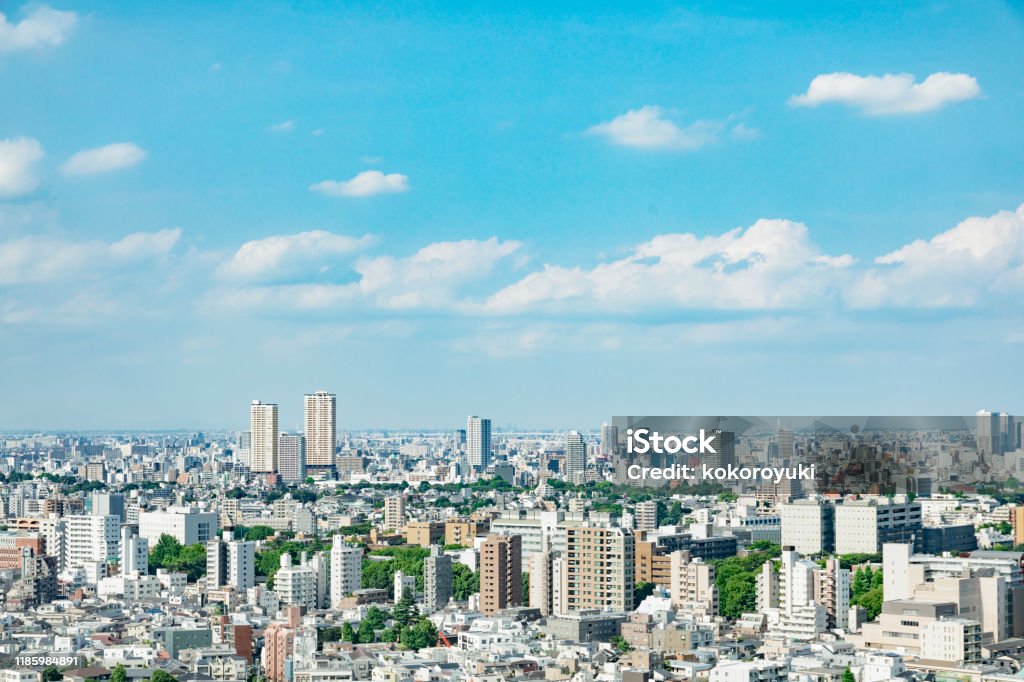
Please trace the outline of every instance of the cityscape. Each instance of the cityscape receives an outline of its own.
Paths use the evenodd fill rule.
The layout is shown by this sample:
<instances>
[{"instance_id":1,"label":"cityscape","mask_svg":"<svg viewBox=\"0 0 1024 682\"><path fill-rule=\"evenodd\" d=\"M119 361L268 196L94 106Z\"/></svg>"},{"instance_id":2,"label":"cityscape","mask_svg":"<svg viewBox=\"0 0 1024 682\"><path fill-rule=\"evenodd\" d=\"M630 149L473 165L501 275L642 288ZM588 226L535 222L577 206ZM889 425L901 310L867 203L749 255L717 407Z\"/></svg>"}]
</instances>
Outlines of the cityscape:
<instances>
[{"instance_id":1,"label":"cityscape","mask_svg":"<svg viewBox=\"0 0 1024 682\"><path fill-rule=\"evenodd\" d=\"M1024 682L1024 76L1024 3L1004 0L615 1L195 0L0 0L0 682Z\"/></svg>"},{"instance_id":2,"label":"cityscape","mask_svg":"<svg viewBox=\"0 0 1024 682\"><path fill-rule=\"evenodd\" d=\"M0 442L0 605L0 664L5 682L168 680L207 682L417 682L543 680L557 681L880 682L891 680L1019 681L1024 647L1024 489L1015 478L1024 470L1024 418L983 410L969 418L616 418L592 430L516 432L494 430L490 417L470 416L455 429L424 432L347 432L339 430L336 394L318 390L303 396L304 429L294 434L279 430L279 404L252 400L247 431L214 433L6 434ZM624 424L675 424L683 430L717 423L708 452L681 456L713 458L714 465L782 465L813 461L821 473L813 480L658 481L638 486L623 474L635 462L665 463L627 450Z\"/></svg>"}]
</instances>

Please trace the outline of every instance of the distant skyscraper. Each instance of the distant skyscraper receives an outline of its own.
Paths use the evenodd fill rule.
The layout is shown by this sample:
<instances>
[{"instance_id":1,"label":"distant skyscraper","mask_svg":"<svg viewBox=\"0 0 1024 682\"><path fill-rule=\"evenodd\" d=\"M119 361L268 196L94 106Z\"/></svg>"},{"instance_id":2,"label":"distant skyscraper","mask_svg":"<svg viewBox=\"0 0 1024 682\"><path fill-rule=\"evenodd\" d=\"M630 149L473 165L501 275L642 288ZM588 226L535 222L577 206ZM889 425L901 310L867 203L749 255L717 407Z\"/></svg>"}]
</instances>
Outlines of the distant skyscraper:
<instances>
[{"instance_id":1,"label":"distant skyscraper","mask_svg":"<svg viewBox=\"0 0 1024 682\"><path fill-rule=\"evenodd\" d=\"M265 404L257 400L252 402L250 414L250 468L252 472L261 473L272 473L277 471L278 461L278 406L274 404Z\"/></svg>"},{"instance_id":2,"label":"distant skyscraper","mask_svg":"<svg viewBox=\"0 0 1024 682\"><path fill-rule=\"evenodd\" d=\"M603 424L601 428L601 455L610 456L615 454L618 442L618 427L610 424Z\"/></svg>"},{"instance_id":3,"label":"distant skyscraper","mask_svg":"<svg viewBox=\"0 0 1024 682\"><path fill-rule=\"evenodd\" d=\"M251 463L251 434L249 431L239 432L238 439L237 450L235 454L235 462L248 468Z\"/></svg>"},{"instance_id":4,"label":"distant skyscraper","mask_svg":"<svg viewBox=\"0 0 1024 682\"><path fill-rule=\"evenodd\" d=\"M313 394L305 394L305 413L306 465L310 467L329 467L333 465L336 441L336 395L323 391L319 391Z\"/></svg>"},{"instance_id":5,"label":"distant skyscraper","mask_svg":"<svg viewBox=\"0 0 1024 682\"><path fill-rule=\"evenodd\" d=\"M586 445L582 436L578 431L571 431L566 435L565 444L565 464L566 480L571 483L583 483L582 478L585 472L586 466Z\"/></svg>"},{"instance_id":6,"label":"distant skyscraper","mask_svg":"<svg viewBox=\"0 0 1024 682\"><path fill-rule=\"evenodd\" d=\"M1014 450L1017 446L1017 436L1015 422L1013 416L1003 413L981 410L976 413L977 425L977 448L979 453L988 455L1001 454Z\"/></svg>"},{"instance_id":7,"label":"distant skyscraper","mask_svg":"<svg viewBox=\"0 0 1024 682\"><path fill-rule=\"evenodd\" d=\"M278 449L278 471L281 476L281 480L285 482L300 482L306 479L306 465L307 459L306 454L308 445L305 438L301 435L293 434L280 434Z\"/></svg>"},{"instance_id":8,"label":"distant skyscraper","mask_svg":"<svg viewBox=\"0 0 1024 682\"><path fill-rule=\"evenodd\" d=\"M794 439L793 432L789 430L780 427L778 430L778 450L779 458L784 461L790 459L794 456Z\"/></svg>"},{"instance_id":9,"label":"distant skyscraper","mask_svg":"<svg viewBox=\"0 0 1024 682\"><path fill-rule=\"evenodd\" d=\"M466 451L469 464L477 470L484 470L490 462L492 450L491 439L491 419L481 418L477 416L471 416L467 418L466 441Z\"/></svg>"}]
</instances>

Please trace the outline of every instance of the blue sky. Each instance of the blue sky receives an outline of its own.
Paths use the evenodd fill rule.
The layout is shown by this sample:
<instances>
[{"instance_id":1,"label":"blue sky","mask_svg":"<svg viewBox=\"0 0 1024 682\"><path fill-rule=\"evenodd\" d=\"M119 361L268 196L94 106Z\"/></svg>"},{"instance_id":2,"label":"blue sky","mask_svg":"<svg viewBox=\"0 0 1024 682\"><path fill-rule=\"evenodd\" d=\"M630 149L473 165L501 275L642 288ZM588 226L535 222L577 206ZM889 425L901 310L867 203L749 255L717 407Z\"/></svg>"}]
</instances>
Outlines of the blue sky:
<instances>
[{"instance_id":1,"label":"blue sky","mask_svg":"<svg viewBox=\"0 0 1024 682\"><path fill-rule=\"evenodd\" d=\"M302 3L29 3L0 3L0 398L0 429L242 426L250 399L280 402L285 428L299 422L302 393L324 388L338 393L340 427L455 426L469 413L490 415L496 424L588 429L615 414L756 413L968 413L980 408L1019 411L1024 352L1024 126L1024 23L1019 8L1006 3L488 3Z\"/></svg>"}]
</instances>

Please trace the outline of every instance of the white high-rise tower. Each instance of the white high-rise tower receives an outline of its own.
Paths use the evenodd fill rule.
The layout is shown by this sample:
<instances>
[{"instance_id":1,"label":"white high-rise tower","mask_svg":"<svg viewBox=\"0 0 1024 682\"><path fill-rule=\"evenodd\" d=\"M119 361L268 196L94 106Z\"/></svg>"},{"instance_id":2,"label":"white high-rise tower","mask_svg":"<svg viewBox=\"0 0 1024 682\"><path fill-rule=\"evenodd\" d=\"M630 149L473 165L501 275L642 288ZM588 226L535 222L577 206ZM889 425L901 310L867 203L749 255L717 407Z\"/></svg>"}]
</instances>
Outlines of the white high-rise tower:
<instances>
[{"instance_id":1,"label":"white high-rise tower","mask_svg":"<svg viewBox=\"0 0 1024 682\"><path fill-rule=\"evenodd\" d=\"M250 468L252 472L261 473L272 473L277 470L278 462L278 405L263 403L257 400L252 402L250 413Z\"/></svg>"},{"instance_id":2,"label":"white high-rise tower","mask_svg":"<svg viewBox=\"0 0 1024 682\"><path fill-rule=\"evenodd\" d=\"M578 431L571 431L567 433L565 441L565 470L567 483L583 483L582 478L585 472L586 466L586 445L582 436Z\"/></svg>"},{"instance_id":3,"label":"white high-rise tower","mask_svg":"<svg viewBox=\"0 0 1024 682\"><path fill-rule=\"evenodd\" d=\"M333 465L336 440L336 395L318 390L315 394L305 394L305 425L306 447L306 466L311 467L327 467Z\"/></svg>"},{"instance_id":4,"label":"white high-rise tower","mask_svg":"<svg viewBox=\"0 0 1024 682\"><path fill-rule=\"evenodd\" d=\"M491 461L491 419L471 416L467 418L466 441L466 452L469 465L478 470L484 470Z\"/></svg>"}]
</instances>

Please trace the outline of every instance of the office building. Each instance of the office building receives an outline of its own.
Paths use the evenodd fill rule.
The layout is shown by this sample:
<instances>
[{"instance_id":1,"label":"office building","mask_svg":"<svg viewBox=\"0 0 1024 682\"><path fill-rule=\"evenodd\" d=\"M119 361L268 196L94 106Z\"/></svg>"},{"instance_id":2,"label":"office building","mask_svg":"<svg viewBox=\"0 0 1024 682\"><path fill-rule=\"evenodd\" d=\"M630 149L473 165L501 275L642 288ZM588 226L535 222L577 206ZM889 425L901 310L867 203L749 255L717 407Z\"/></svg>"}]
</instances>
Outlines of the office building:
<instances>
[{"instance_id":1,"label":"office building","mask_svg":"<svg viewBox=\"0 0 1024 682\"><path fill-rule=\"evenodd\" d=\"M453 594L453 565L452 558L443 554L440 546L434 545L430 547L431 554L424 561L424 610L427 615L444 608L451 601Z\"/></svg>"},{"instance_id":2,"label":"office building","mask_svg":"<svg viewBox=\"0 0 1024 682\"><path fill-rule=\"evenodd\" d=\"M405 526L406 520L406 508L404 495L399 494L385 498L384 521L383 528L385 532L397 532Z\"/></svg>"},{"instance_id":3,"label":"office building","mask_svg":"<svg viewBox=\"0 0 1024 682\"><path fill-rule=\"evenodd\" d=\"M670 555L671 570L670 585L671 604L675 608L703 616L718 616L718 592L715 580L715 569L713 565L705 563L700 559L693 559L688 551L678 550Z\"/></svg>"},{"instance_id":4,"label":"office building","mask_svg":"<svg viewBox=\"0 0 1024 682\"><path fill-rule=\"evenodd\" d=\"M284 552L280 558L280 567L275 575L274 584L274 589L283 605L304 606L315 609L318 605L318 587L319 577L315 569L305 559L298 565L293 565L291 554Z\"/></svg>"},{"instance_id":5,"label":"office building","mask_svg":"<svg viewBox=\"0 0 1024 682\"><path fill-rule=\"evenodd\" d=\"M215 537L218 526L218 516L216 512L204 512L195 507L172 506L163 511L142 511L139 515L139 535L147 540L151 548L155 547L163 534L170 535L183 545L204 544Z\"/></svg>"},{"instance_id":6,"label":"office building","mask_svg":"<svg viewBox=\"0 0 1024 682\"><path fill-rule=\"evenodd\" d=\"M873 553L880 552L884 543L914 542L916 547L920 547L922 542L922 521L921 504L902 495L891 497L877 497L848 501L837 506L835 512L835 553L840 555L858 553Z\"/></svg>"},{"instance_id":7,"label":"office building","mask_svg":"<svg viewBox=\"0 0 1024 682\"><path fill-rule=\"evenodd\" d=\"M586 468L586 444L581 434L576 431L569 431L565 438L565 479L570 483L581 484L585 481L583 479Z\"/></svg>"},{"instance_id":8,"label":"office building","mask_svg":"<svg viewBox=\"0 0 1024 682\"><path fill-rule=\"evenodd\" d=\"M138 536L138 526L123 525L120 530L121 542L120 550L121 574L139 573L144 575L148 573L149 563L148 565L149 544L147 540Z\"/></svg>"},{"instance_id":9,"label":"office building","mask_svg":"<svg viewBox=\"0 0 1024 682\"><path fill-rule=\"evenodd\" d=\"M275 473L278 469L278 449L279 445L278 408L277 404L267 404L257 400L252 402L250 412L250 470L255 473Z\"/></svg>"},{"instance_id":10,"label":"office building","mask_svg":"<svg viewBox=\"0 0 1024 682\"><path fill-rule=\"evenodd\" d=\"M658 508L657 501L653 500L636 503L635 510L635 530L653 530L657 528L658 520Z\"/></svg>"},{"instance_id":11,"label":"office building","mask_svg":"<svg viewBox=\"0 0 1024 682\"><path fill-rule=\"evenodd\" d=\"M399 570L395 572L393 579L393 599L395 604L397 604L407 597L414 599L416 595L416 579L414 575L405 574L403 571Z\"/></svg>"},{"instance_id":12,"label":"office building","mask_svg":"<svg viewBox=\"0 0 1024 682\"><path fill-rule=\"evenodd\" d=\"M342 536L336 535L333 540L330 555L330 571L331 575L330 586L331 596L330 600L332 608L338 608L341 600L362 588L362 573L361 569L362 557L362 548L347 545Z\"/></svg>"},{"instance_id":13,"label":"office building","mask_svg":"<svg viewBox=\"0 0 1024 682\"><path fill-rule=\"evenodd\" d=\"M800 500L780 505L779 510L781 525L781 542L783 546L793 546L799 554L808 555L827 554L835 551L835 505L825 500Z\"/></svg>"},{"instance_id":14,"label":"office building","mask_svg":"<svg viewBox=\"0 0 1024 682\"><path fill-rule=\"evenodd\" d=\"M490 535L481 547L480 592L480 610L486 615L494 615L509 607L521 605L522 599L522 590L521 539L517 536L506 536Z\"/></svg>"},{"instance_id":15,"label":"office building","mask_svg":"<svg viewBox=\"0 0 1024 682\"><path fill-rule=\"evenodd\" d=\"M334 463L334 457L337 439L336 430L336 395L323 391L319 391L312 394L305 394L305 416L306 466L312 468L330 468Z\"/></svg>"},{"instance_id":16,"label":"office building","mask_svg":"<svg viewBox=\"0 0 1024 682\"><path fill-rule=\"evenodd\" d=\"M565 610L570 611L586 609L607 609L628 612L633 609L635 559L634 554L634 535L621 527L601 527L582 524L568 527L566 531L566 575L563 587Z\"/></svg>"},{"instance_id":17,"label":"office building","mask_svg":"<svg viewBox=\"0 0 1024 682\"><path fill-rule=\"evenodd\" d=\"M234 540L227 542L226 585L237 592L244 593L256 584L255 575L255 543L250 541Z\"/></svg>"},{"instance_id":18,"label":"office building","mask_svg":"<svg viewBox=\"0 0 1024 682\"><path fill-rule=\"evenodd\" d=\"M849 622L851 587L851 573L849 569L842 568L840 562L837 558L833 557L826 560L825 566L817 571L815 575L815 602L825 607L826 615L826 624L828 628L847 629Z\"/></svg>"},{"instance_id":19,"label":"office building","mask_svg":"<svg viewBox=\"0 0 1024 682\"><path fill-rule=\"evenodd\" d=\"M307 445L305 437L301 435L283 433L279 435L278 452L278 466L277 470L283 483L296 483L304 481L306 477Z\"/></svg>"},{"instance_id":20,"label":"office building","mask_svg":"<svg viewBox=\"0 0 1024 682\"><path fill-rule=\"evenodd\" d=\"M118 516L121 522L124 523L126 519L126 512L125 499L124 494L92 492L89 497L90 505L90 514L97 516L102 516L113 515Z\"/></svg>"},{"instance_id":21,"label":"office building","mask_svg":"<svg viewBox=\"0 0 1024 682\"><path fill-rule=\"evenodd\" d=\"M91 570L97 567L120 561L120 518L113 515L100 516L92 515L75 515L65 517L65 542L66 564L67 568L87 568ZM103 578L106 572L102 570L98 576L90 573L92 578Z\"/></svg>"}]
</instances>

